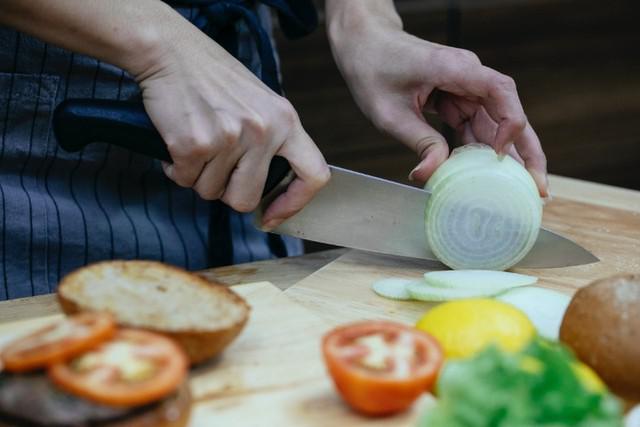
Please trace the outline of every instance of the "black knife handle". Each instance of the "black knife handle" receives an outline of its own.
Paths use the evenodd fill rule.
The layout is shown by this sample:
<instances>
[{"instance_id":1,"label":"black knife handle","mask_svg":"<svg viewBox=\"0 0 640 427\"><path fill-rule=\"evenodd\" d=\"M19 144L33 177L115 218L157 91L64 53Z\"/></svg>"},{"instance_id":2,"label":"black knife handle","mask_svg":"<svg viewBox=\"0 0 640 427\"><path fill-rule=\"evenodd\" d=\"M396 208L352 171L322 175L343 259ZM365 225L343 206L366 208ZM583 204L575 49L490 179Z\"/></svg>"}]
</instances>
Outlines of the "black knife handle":
<instances>
[{"instance_id":1,"label":"black knife handle","mask_svg":"<svg viewBox=\"0 0 640 427\"><path fill-rule=\"evenodd\" d=\"M56 107L53 118L53 129L58 143L64 150L74 152L82 149L89 144L97 142L112 144L163 161L172 162L171 157L161 136L155 128L141 103L115 100L69 99L64 101ZM283 180L292 169L287 160L279 155L272 158L263 194L267 194Z\"/></svg>"}]
</instances>

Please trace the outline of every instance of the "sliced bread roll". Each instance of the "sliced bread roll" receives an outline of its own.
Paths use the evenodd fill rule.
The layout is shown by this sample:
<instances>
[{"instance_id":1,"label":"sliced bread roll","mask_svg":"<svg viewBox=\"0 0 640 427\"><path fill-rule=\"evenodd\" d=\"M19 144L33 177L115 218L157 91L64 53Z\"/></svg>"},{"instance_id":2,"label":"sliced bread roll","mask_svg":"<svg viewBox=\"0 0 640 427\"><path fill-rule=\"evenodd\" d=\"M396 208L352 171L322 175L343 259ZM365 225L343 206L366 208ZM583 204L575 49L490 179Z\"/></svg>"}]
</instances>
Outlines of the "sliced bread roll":
<instances>
[{"instance_id":1,"label":"sliced bread roll","mask_svg":"<svg viewBox=\"0 0 640 427\"><path fill-rule=\"evenodd\" d=\"M175 267L152 261L109 261L93 264L79 269L64 277L58 288L58 300L64 312L70 314L85 311L110 311L122 326L142 328L165 334L176 340L185 350L192 364L199 363L220 353L240 332L247 322L250 309L247 303L238 295L223 285L210 282L199 276Z\"/></svg>"}]
</instances>

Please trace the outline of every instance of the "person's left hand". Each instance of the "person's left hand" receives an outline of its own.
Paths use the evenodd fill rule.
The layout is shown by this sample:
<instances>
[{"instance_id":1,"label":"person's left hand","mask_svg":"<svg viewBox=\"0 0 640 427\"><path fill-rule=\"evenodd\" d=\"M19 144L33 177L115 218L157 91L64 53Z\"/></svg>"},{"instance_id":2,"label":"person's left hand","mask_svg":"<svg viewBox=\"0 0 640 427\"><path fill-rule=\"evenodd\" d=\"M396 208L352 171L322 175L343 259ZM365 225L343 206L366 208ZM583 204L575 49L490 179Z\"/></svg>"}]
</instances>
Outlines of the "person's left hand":
<instances>
[{"instance_id":1,"label":"person's left hand","mask_svg":"<svg viewBox=\"0 0 640 427\"><path fill-rule=\"evenodd\" d=\"M333 32L332 47L335 59L359 107L377 127L415 150L421 160L417 167L411 171L409 178L424 183L449 154L447 142L424 118L424 112L437 113L441 119L456 130L464 143L479 142L493 146L498 153L509 154L525 165L537 184L541 196L547 196L546 159L537 136L527 120L520 102L513 79L483 65L474 53L425 41L403 31L399 25L377 21L370 25L364 24L345 29L349 34Z\"/></svg>"}]
</instances>

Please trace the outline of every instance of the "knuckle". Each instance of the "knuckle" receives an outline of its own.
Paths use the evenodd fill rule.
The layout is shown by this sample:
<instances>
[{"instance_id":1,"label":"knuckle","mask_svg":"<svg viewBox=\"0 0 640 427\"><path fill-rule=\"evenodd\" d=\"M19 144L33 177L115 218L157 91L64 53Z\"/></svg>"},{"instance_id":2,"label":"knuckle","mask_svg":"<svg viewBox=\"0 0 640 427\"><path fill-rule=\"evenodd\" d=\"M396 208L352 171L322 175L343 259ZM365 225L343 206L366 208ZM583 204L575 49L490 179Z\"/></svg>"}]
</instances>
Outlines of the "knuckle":
<instances>
[{"instance_id":1,"label":"knuckle","mask_svg":"<svg viewBox=\"0 0 640 427\"><path fill-rule=\"evenodd\" d=\"M494 84L498 87L506 90L512 92L516 92L516 85L515 81L512 77L502 74L498 73L494 79Z\"/></svg>"},{"instance_id":2,"label":"knuckle","mask_svg":"<svg viewBox=\"0 0 640 427\"><path fill-rule=\"evenodd\" d=\"M523 114L519 114L514 116L509 119L512 124L513 128L517 130L518 132L522 132L525 128L527 124L527 119L525 115Z\"/></svg>"},{"instance_id":3,"label":"knuckle","mask_svg":"<svg viewBox=\"0 0 640 427\"><path fill-rule=\"evenodd\" d=\"M292 127L297 124L299 120L298 115L295 109L291 103L287 99L283 97L279 97L275 108L279 118L284 122L287 126Z\"/></svg>"},{"instance_id":4,"label":"knuckle","mask_svg":"<svg viewBox=\"0 0 640 427\"><path fill-rule=\"evenodd\" d=\"M455 49L455 55L458 61L467 63L480 64L481 62L478 56L474 52L464 49Z\"/></svg>"},{"instance_id":5,"label":"knuckle","mask_svg":"<svg viewBox=\"0 0 640 427\"><path fill-rule=\"evenodd\" d=\"M266 120L257 114L253 114L243 120L243 127L252 134L257 143L258 142L265 141L270 133L270 127Z\"/></svg>"},{"instance_id":6,"label":"knuckle","mask_svg":"<svg viewBox=\"0 0 640 427\"><path fill-rule=\"evenodd\" d=\"M239 212L246 213L253 211L258 205L259 201L256 197L256 199L239 198L233 197L229 197L227 204L235 210Z\"/></svg>"},{"instance_id":7,"label":"knuckle","mask_svg":"<svg viewBox=\"0 0 640 427\"><path fill-rule=\"evenodd\" d=\"M171 180L180 186L186 188L190 188L193 184L193 179L181 169L176 167L173 171L171 178Z\"/></svg>"},{"instance_id":8,"label":"knuckle","mask_svg":"<svg viewBox=\"0 0 640 427\"><path fill-rule=\"evenodd\" d=\"M184 153L184 157L198 157L206 155L211 149L211 144L208 138L204 134L193 132L182 137L179 141L181 148L180 152Z\"/></svg>"},{"instance_id":9,"label":"knuckle","mask_svg":"<svg viewBox=\"0 0 640 427\"><path fill-rule=\"evenodd\" d=\"M224 189L219 189L215 187L211 186L203 186L199 184L194 185L194 189L201 198L211 201L220 199L220 198L224 192Z\"/></svg>"},{"instance_id":10,"label":"knuckle","mask_svg":"<svg viewBox=\"0 0 640 427\"><path fill-rule=\"evenodd\" d=\"M232 207L235 211L244 213L253 211L257 207L260 200L256 197L248 198L238 194L234 193L225 193L222 199L226 204Z\"/></svg>"},{"instance_id":11,"label":"knuckle","mask_svg":"<svg viewBox=\"0 0 640 427\"><path fill-rule=\"evenodd\" d=\"M218 130L218 134L219 142L226 146L232 146L236 144L239 140L242 131L241 127L235 122L228 120L220 124Z\"/></svg>"}]
</instances>

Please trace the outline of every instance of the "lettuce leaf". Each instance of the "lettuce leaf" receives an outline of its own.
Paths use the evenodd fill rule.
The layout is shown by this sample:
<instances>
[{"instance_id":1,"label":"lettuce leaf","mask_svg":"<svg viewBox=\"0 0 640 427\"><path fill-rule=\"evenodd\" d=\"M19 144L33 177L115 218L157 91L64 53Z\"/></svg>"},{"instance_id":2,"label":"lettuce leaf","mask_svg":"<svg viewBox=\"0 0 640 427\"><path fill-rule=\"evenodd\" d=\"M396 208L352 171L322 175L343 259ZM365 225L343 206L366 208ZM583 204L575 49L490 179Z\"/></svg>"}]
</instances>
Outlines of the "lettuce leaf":
<instances>
[{"instance_id":1,"label":"lettuce leaf","mask_svg":"<svg viewBox=\"0 0 640 427\"><path fill-rule=\"evenodd\" d=\"M437 388L438 402L426 411L420 422L421 427L619 427L623 424L620 402L606 391L590 389L576 374L574 367L576 362L572 355L561 345L540 339L534 341L519 354L506 353L495 347L491 347L469 360L448 362L439 378Z\"/></svg>"}]
</instances>

